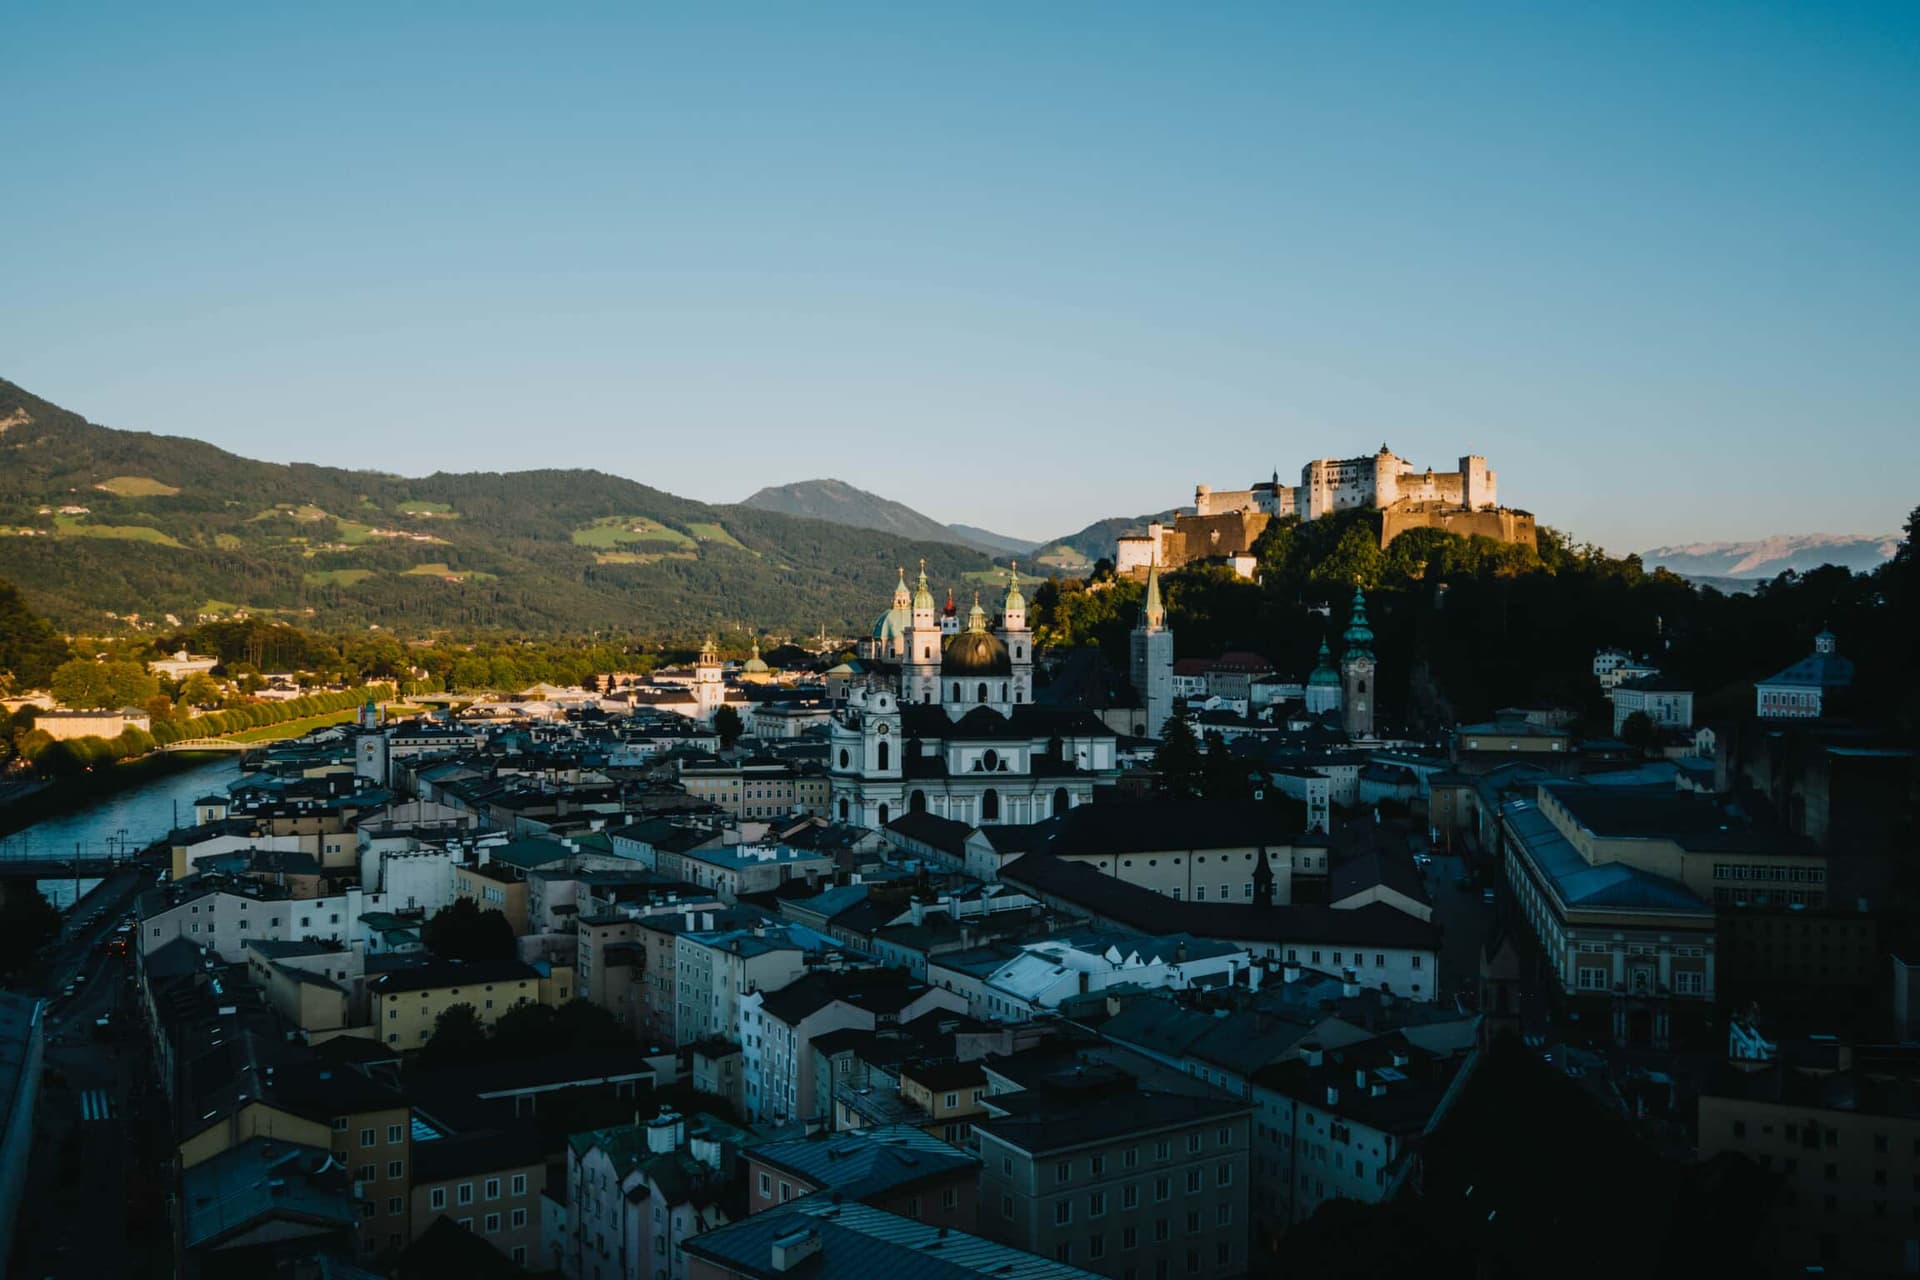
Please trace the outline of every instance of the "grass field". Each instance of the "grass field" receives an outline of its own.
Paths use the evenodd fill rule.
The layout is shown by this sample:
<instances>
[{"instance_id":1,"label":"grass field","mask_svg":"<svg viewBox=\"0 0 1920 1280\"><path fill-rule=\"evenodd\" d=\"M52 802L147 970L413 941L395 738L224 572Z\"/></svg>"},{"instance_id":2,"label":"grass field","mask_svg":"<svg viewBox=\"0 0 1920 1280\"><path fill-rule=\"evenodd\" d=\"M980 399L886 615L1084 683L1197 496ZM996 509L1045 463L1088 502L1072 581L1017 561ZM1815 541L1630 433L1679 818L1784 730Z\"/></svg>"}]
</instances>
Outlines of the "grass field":
<instances>
[{"instance_id":1,"label":"grass field","mask_svg":"<svg viewBox=\"0 0 1920 1280\"><path fill-rule=\"evenodd\" d=\"M689 523L687 529L697 539L704 542L715 542L742 550L749 550L718 523Z\"/></svg>"},{"instance_id":2,"label":"grass field","mask_svg":"<svg viewBox=\"0 0 1920 1280\"><path fill-rule=\"evenodd\" d=\"M457 517L457 514L449 504L414 500L409 500L396 505L394 509L400 514L422 516Z\"/></svg>"},{"instance_id":3,"label":"grass field","mask_svg":"<svg viewBox=\"0 0 1920 1280\"><path fill-rule=\"evenodd\" d=\"M147 477L133 476L116 476L95 485L97 489L125 497L175 496L181 492L179 488Z\"/></svg>"},{"instance_id":4,"label":"grass field","mask_svg":"<svg viewBox=\"0 0 1920 1280\"><path fill-rule=\"evenodd\" d=\"M242 539L236 535L228 533L215 534L215 546L222 550L239 550L245 545Z\"/></svg>"},{"instance_id":5,"label":"grass field","mask_svg":"<svg viewBox=\"0 0 1920 1280\"><path fill-rule=\"evenodd\" d=\"M171 536L149 526L88 525L77 517L57 516L55 520L56 535L64 537L84 537L143 542L180 549L183 545Z\"/></svg>"},{"instance_id":6,"label":"grass field","mask_svg":"<svg viewBox=\"0 0 1920 1280\"><path fill-rule=\"evenodd\" d=\"M597 552L594 557L596 564L611 565L641 565L655 563L666 559L689 560L698 559L696 553L683 551L663 552Z\"/></svg>"},{"instance_id":7,"label":"grass field","mask_svg":"<svg viewBox=\"0 0 1920 1280\"><path fill-rule=\"evenodd\" d=\"M329 585L349 587L376 575L374 570L349 568L329 570L304 572L302 576L305 583L310 586L325 586Z\"/></svg>"},{"instance_id":8,"label":"grass field","mask_svg":"<svg viewBox=\"0 0 1920 1280\"><path fill-rule=\"evenodd\" d=\"M348 545L361 545L372 541L371 532L373 526L340 519L337 523L338 536L341 542Z\"/></svg>"},{"instance_id":9,"label":"grass field","mask_svg":"<svg viewBox=\"0 0 1920 1280\"><path fill-rule=\"evenodd\" d=\"M224 736L232 741L245 742L271 741L297 737L313 729L352 721L358 713L358 708L349 708L341 711L293 720L270 726L263 726Z\"/></svg>"},{"instance_id":10,"label":"grass field","mask_svg":"<svg viewBox=\"0 0 1920 1280\"><path fill-rule=\"evenodd\" d=\"M438 577L451 582L492 580L497 576L491 573L472 571L456 571L443 561L416 565L404 571L402 576Z\"/></svg>"},{"instance_id":11,"label":"grass field","mask_svg":"<svg viewBox=\"0 0 1920 1280\"><path fill-rule=\"evenodd\" d=\"M658 542L689 549L696 547L694 539L683 533L645 517L616 517L603 517L572 531L571 540L577 546L609 550L624 544Z\"/></svg>"}]
</instances>

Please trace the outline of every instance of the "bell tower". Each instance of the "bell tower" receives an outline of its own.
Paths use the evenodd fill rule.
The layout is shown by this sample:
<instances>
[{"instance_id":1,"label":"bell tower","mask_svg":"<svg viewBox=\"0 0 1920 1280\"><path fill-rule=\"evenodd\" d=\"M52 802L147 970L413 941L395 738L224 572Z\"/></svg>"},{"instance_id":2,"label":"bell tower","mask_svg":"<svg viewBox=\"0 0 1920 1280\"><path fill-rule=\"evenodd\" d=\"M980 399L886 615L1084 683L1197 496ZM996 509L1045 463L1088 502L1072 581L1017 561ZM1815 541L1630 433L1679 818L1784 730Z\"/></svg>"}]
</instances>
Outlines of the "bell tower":
<instances>
[{"instance_id":1,"label":"bell tower","mask_svg":"<svg viewBox=\"0 0 1920 1280\"><path fill-rule=\"evenodd\" d=\"M1130 676L1143 713L1137 725L1145 737L1158 738L1173 710L1174 635L1166 624L1166 615L1160 592L1156 557L1150 564L1145 598L1139 620L1130 638Z\"/></svg>"},{"instance_id":2,"label":"bell tower","mask_svg":"<svg viewBox=\"0 0 1920 1280\"><path fill-rule=\"evenodd\" d=\"M936 702L940 669L942 637L923 559L916 586L911 598L909 623L905 635L905 654L900 685L900 698L903 703L926 704Z\"/></svg>"},{"instance_id":3,"label":"bell tower","mask_svg":"<svg viewBox=\"0 0 1920 1280\"><path fill-rule=\"evenodd\" d=\"M1340 666L1344 720L1347 735L1353 739L1368 739L1373 736L1375 724L1376 660L1372 650L1373 634L1367 619L1364 594L1357 586L1352 601L1350 620L1343 637L1345 647Z\"/></svg>"},{"instance_id":4,"label":"bell tower","mask_svg":"<svg viewBox=\"0 0 1920 1280\"><path fill-rule=\"evenodd\" d=\"M1015 560L1010 571L1009 587L1003 606L1000 638L1006 646L1012 669L1012 705L1020 705L1032 702L1032 641L1027 622L1027 602L1021 590Z\"/></svg>"}]
</instances>

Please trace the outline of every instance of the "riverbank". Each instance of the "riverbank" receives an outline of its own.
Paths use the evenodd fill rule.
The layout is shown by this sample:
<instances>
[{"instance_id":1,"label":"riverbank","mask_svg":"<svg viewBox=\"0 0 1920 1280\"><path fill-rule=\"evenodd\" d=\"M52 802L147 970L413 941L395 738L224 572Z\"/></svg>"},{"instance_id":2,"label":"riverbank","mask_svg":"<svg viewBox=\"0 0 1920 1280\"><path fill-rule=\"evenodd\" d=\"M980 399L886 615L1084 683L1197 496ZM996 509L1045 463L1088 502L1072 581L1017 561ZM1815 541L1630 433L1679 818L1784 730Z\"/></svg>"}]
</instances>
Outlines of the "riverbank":
<instances>
[{"instance_id":1,"label":"riverbank","mask_svg":"<svg viewBox=\"0 0 1920 1280\"><path fill-rule=\"evenodd\" d=\"M206 764L210 753L157 753L110 766L101 766L78 776L51 780L42 787L0 807L0 836L12 835L38 823L85 810L109 798Z\"/></svg>"}]
</instances>

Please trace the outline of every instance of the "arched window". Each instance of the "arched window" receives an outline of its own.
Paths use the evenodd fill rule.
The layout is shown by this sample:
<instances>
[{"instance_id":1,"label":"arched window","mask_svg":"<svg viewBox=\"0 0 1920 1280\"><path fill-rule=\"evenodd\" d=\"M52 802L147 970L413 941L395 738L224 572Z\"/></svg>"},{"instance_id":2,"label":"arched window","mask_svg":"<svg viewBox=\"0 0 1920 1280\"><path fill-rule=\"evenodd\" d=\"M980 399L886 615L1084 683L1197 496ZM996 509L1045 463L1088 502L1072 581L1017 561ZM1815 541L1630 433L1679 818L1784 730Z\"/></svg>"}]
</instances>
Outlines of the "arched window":
<instances>
[{"instance_id":1,"label":"arched window","mask_svg":"<svg viewBox=\"0 0 1920 1280\"><path fill-rule=\"evenodd\" d=\"M850 756L848 750L844 748L839 753L839 763L841 768L847 768L850 762Z\"/></svg>"},{"instance_id":2,"label":"arched window","mask_svg":"<svg viewBox=\"0 0 1920 1280\"><path fill-rule=\"evenodd\" d=\"M884 826L889 822L890 812L888 804L882 802L878 807L878 819L879 825Z\"/></svg>"},{"instance_id":3,"label":"arched window","mask_svg":"<svg viewBox=\"0 0 1920 1280\"><path fill-rule=\"evenodd\" d=\"M890 767L890 743L883 741L878 746L877 758L879 770L884 771Z\"/></svg>"},{"instance_id":4,"label":"arched window","mask_svg":"<svg viewBox=\"0 0 1920 1280\"><path fill-rule=\"evenodd\" d=\"M999 798L996 789L989 788L982 794L982 821L999 821L1000 813Z\"/></svg>"},{"instance_id":5,"label":"arched window","mask_svg":"<svg viewBox=\"0 0 1920 1280\"><path fill-rule=\"evenodd\" d=\"M951 698L956 703L961 700L961 687L959 683L955 682L952 686Z\"/></svg>"},{"instance_id":6,"label":"arched window","mask_svg":"<svg viewBox=\"0 0 1920 1280\"><path fill-rule=\"evenodd\" d=\"M1065 814L1071 806L1070 796L1066 788L1061 787L1056 789L1053 796L1052 811L1054 816L1060 816Z\"/></svg>"},{"instance_id":7,"label":"arched window","mask_svg":"<svg viewBox=\"0 0 1920 1280\"><path fill-rule=\"evenodd\" d=\"M917 789L910 794L909 801L909 813L925 813L927 809L927 800L924 791Z\"/></svg>"},{"instance_id":8,"label":"arched window","mask_svg":"<svg viewBox=\"0 0 1920 1280\"><path fill-rule=\"evenodd\" d=\"M988 685L984 682L980 682L977 688L977 702L984 705L988 699Z\"/></svg>"},{"instance_id":9,"label":"arched window","mask_svg":"<svg viewBox=\"0 0 1920 1280\"><path fill-rule=\"evenodd\" d=\"M1367 682L1363 679L1358 682L1357 691L1360 694L1365 694L1367 691Z\"/></svg>"},{"instance_id":10,"label":"arched window","mask_svg":"<svg viewBox=\"0 0 1920 1280\"><path fill-rule=\"evenodd\" d=\"M1008 700L1009 690L1007 683L1003 681L1000 691L1000 700L1004 702Z\"/></svg>"},{"instance_id":11,"label":"arched window","mask_svg":"<svg viewBox=\"0 0 1920 1280\"><path fill-rule=\"evenodd\" d=\"M1023 692L1016 688L1013 693L1012 701L1016 704L1023 703Z\"/></svg>"},{"instance_id":12,"label":"arched window","mask_svg":"<svg viewBox=\"0 0 1920 1280\"><path fill-rule=\"evenodd\" d=\"M843 797L839 803L839 816L842 821L848 820L850 812L849 803L848 799Z\"/></svg>"}]
</instances>

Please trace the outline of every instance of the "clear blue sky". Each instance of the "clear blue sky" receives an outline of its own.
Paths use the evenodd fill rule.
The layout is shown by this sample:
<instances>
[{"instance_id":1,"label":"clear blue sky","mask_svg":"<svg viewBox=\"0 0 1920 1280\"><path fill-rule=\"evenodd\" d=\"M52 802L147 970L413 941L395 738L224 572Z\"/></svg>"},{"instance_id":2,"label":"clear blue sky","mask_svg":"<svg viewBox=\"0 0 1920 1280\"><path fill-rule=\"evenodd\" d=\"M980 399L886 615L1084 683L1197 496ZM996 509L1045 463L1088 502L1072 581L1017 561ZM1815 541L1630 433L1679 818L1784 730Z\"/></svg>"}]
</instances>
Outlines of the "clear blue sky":
<instances>
[{"instance_id":1,"label":"clear blue sky","mask_svg":"<svg viewBox=\"0 0 1920 1280\"><path fill-rule=\"evenodd\" d=\"M1457 5L1424 3L745 5L8 5L0 121L0 374L107 424L197 436L250 455L406 471L590 464L703 500L736 500L760 485L830 474L950 518L1035 537L1188 500L1196 480L1224 487L1387 444L1423 465L1479 451L1500 471L1503 499L1613 548L1783 532L1887 532L1920 500L1920 4Z\"/></svg>"}]
</instances>

